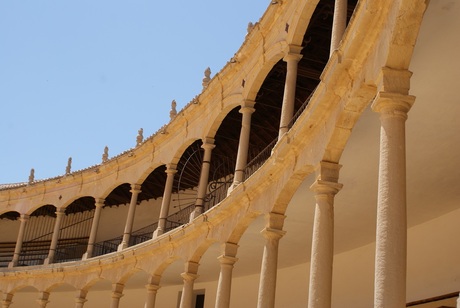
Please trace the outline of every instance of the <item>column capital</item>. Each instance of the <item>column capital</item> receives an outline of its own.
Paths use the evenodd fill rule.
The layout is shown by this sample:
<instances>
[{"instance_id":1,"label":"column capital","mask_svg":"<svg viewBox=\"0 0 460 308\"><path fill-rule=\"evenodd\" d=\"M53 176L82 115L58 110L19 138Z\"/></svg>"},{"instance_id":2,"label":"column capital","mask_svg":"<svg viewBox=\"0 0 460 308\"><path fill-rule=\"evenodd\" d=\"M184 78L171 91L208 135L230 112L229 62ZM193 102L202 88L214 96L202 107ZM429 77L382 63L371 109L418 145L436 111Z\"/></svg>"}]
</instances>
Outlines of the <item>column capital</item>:
<instances>
[{"instance_id":1,"label":"column capital","mask_svg":"<svg viewBox=\"0 0 460 308\"><path fill-rule=\"evenodd\" d=\"M235 257L237 253L237 248L238 250L239 245L229 242L227 242L222 244L222 255L224 256Z\"/></svg>"},{"instance_id":2,"label":"column capital","mask_svg":"<svg viewBox=\"0 0 460 308\"><path fill-rule=\"evenodd\" d=\"M245 114L243 113L248 113L252 114L255 110L254 105L255 107L255 101L250 100L246 99L242 102L239 112Z\"/></svg>"},{"instance_id":3,"label":"column capital","mask_svg":"<svg viewBox=\"0 0 460 308\"><path fill-rule=\"evenodd\" d=\"M22 222L24 222L28 221L28 220L30 217L30 215L26 214L20 214L19 220Z\"/></svg>"},{"instance_id":4,"label":"column capital","mask_svg":"<svg viewBox=\"0 0 460 308\"><path fill-rule=\"evenodd\" d=\"M160 284L161 276L159 275L151 275L148 280L148 285L158 285Z\"/></svg>"},{"instance_id":5,"label":"column capital","mask_svg":"<svg viewBox=\"0 0 460 308\"><path fill-rule=\"evenodd\" d=\"M198 272L198 268L200 264L196 262L190 261L189 261L185 263L185 271L186 273L195 274Z\"/></svg>"},{"instance_id":6,"label":"column capital","mask_svg":"<svg viewBox=\"0 0 460 308\"><path fill-rule=\"evenodd\" d=\"M145 286L147 290L147 292L152 293L157 293L157 292L161 287L161 286L154 284L146 284Z\"/></svg>"},{"instance_id":7,"label":"column capital","mask_svg":"<svg viewBox=\"0 0 460 308\"><path fill-rule=\"evenodd\" d=\"M239 259L235 257L225 256L227 255L222 255L218 257L217 258L222 265L228 265L233 266L238 260Z\"/></svg>"},{"instance_id":8,"label":"column capital","mask_svg":"<svg viewBox=\"0 0 460 308\"><path fill-rule=\"evenodd\" d=\"M139 184L131 184L131 188L130 192L133 193L140 193L141 191L141 185Z\"/></svg>"},{"instance_id":9,"label":"column capital","mask_svg":"<svg viewBox=\"0 0 460 308\"><path fill-rule=\"evenodd\" d=\"M124 284L119 283L115 283L113 284L112 285L112 298L121 298L124 294L122 293L124 288Z\"/></svg>"},{"instance_id":10,"label":"column capital","mask_svg":"<svg viewBox=\"0 0 460 308\"><path fill-rule=\"evenodd\" d=\"M173 174L177 173L177 164L175 164L169 163L171 164L166 164L166 168L165 172L168 174Z\"/></svg>"},{"instance_id":11,"label":"column capital","mask_svg":"<svg viewBox=\"0 0 460 308\"><path fill-rule=\"evenodd\" d=\"M372 110L383 115L400 117L407 118L407 113L411 108L415 101L415 96L397 93L391 92L378 92L372 104Z\"/></svg>"},{"instance_id":12,"label":"column capital","mask_svg":"<svg viewBox=\"0 0 460 308\"><path fill-rule=\"evenodd\" d=\"M303 47L301 46L290 44L287 49L286 54L283 59L286 62L294 61L295 62L299 62L303 56L301 53Z\"/></svg>"},{"instance_id":13,"label":"column capital","mask_svg":"<svg viewBox=\"0 0 460 308\"><path fill-rule=\"evenodd\" d=\"M216 146L216 145L208 143L203 143L203 145L201 147L206 151L204 152L209 151L210 151L214 149Z\"/></svg>"},{"instance_id":14,"label":"column capital","mask_svg":"<svg viewBox=\"0 0 460 308\"><path fill-rule=\"evenodd\" d=\"M410 79L413 73L408 70L400 70L387 67L382 67L380 73L376 82L378 92L382 92L397 93L405 95L409 94L410 84Z\"/></svg>"},{"instance_id":15,"label":"column capital","mask_svg":"<svg viewBox=\"0 0 460 308\"><path fill-rule=\"evenodd\" d=\"M61 216L65 215L65 210L67 209L63 208L56 208L56 212L55 213L57 217L61 217Z\"/></svg>"},{"instance_id":16,"label":"column capital","mask_svg":"<svg viewBox=\"0 0 460 308\"><path fill-rule=\"evenodd\" d=\"M316 180L310 187L311 190L315 192L315 194L320 195L333 195L337 194L342 188L343 186L344 185L336 182L330 182L328 181Z\"/></svg>"},{"instance_id":17,"label":"column capital","mask_svg":"<svg viewBox=\"0 0 460 308\"><path fill-rule=\"evenodd\" d=\"M95 205L96 209L98 207L100 207L104 206L105 200L106 199L100 198L95 198Z\"/></svg>"},{"instance_id":18,"label":"column capital","mask_svg":"<svg viewBox=\"0 0 460 308\"><path fill-rule=\"evenodd\" d=\"M199 275L187 272L185 272L180 274L182 278L183 278L185 282L186 281L190 282L196 280L199 276Z\"/></svg>"},{"instance_id":19,"label":"column capital","mask_svg":"<svg viewBox=\"0 0 460 308\"><path fill-rule=\"evenodd\" d=\"M316 167L315 172L316 170L316 180L319 181L329 182L333 182L337 183L339 178L339 172L342 166L341 164L330 162L324 161L320 161Z\"/></svg>"},{"instance_id":20,"label":"column capital","mask_svg":"<svg viewBox=\"0 0 460 308\"><path fill-rule=\"evenodd\" d=\"M278 240L282 238L286 233L286 231L267 227L261 231L261 234L268 240Z\"/></svg>"},{"instance_id":21,"label":"column capital","mask_svg":"<svg viewBox=\"0 0 460 308\"><path fill-rule=\"evenodd\" d=\"M203 149L205 145L210 145L208 146L214 145L215 139L210 137L206 137L202 139L202 143L203 143L202 147Z\"/></svg>"},{"instance_id":22,"label":"column capital","mask_svg":"<svg viewBox=\"0 0 460 308\"><path fill-rule=\"evenodd\" d=\"M267 223L267 228L275 230L275 229L282 230L282 229L284 225L284 221L286 217L284 214L274 213L276 212L271 212L266 215Z\"/></svg>"}]
</instances>

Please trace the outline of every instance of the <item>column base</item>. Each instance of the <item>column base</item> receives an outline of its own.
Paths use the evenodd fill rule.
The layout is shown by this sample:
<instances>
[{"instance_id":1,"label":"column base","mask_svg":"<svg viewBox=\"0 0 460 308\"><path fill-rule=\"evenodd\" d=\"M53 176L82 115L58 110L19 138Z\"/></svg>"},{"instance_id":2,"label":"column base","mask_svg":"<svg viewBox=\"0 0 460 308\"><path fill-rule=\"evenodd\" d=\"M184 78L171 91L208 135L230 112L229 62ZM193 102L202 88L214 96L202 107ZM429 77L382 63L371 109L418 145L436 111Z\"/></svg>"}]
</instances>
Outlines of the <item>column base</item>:
<instances>
[{"instance_id":1,"label":"column base","mask_svg":"<svg viewBox=\"0 0 460 308\"><path fill-rule=\"evenodd\" d=\"M122 243L118 245L117 250L117 252L119 252L127 248L128 248L128 244L126 242L122 242Z\"/></svg>"},{"instance_id":2,"label":"column base","mask_svg":"<svg viewBox=\"0 0 460 308\"><path fill-rule=\"evenodd\" d=\"M17 262L13 261L12 261L8 264L8 268L12 268L17 266Z\"/></svg>"},{"instance_id":3,"label":"column base","mask_svg":"<svg viewBox=\"0 0 460 308\"><path fill-rule=\"evenodd\" d=\"M152 239L156 238L161 235L164 234L164 230L162 229L158 228L153 232Z\"/></svg>"},{"instance_id":4,"label":"column base","mask_svg":"<svg viewBox=\"0 0 460 308\"><path fill-rule=\"evenodd\" d=\"M198 206L191 212L190 216L190 220L189 220L190 222L193 221L196 217L200 216L203 212L203 207L199 206Z\"/></svg>"},{"instance_id":5,"label":"column base","mask_svg":"<svg viewBox=\"0 0 460 308\"><path fill-rule=\"evenodd\" d=\"M233 182L230 186L227 191L227 196L230 195L233 190L240 184L242 183L240 182Z\"/></svg>"}]
</instances>

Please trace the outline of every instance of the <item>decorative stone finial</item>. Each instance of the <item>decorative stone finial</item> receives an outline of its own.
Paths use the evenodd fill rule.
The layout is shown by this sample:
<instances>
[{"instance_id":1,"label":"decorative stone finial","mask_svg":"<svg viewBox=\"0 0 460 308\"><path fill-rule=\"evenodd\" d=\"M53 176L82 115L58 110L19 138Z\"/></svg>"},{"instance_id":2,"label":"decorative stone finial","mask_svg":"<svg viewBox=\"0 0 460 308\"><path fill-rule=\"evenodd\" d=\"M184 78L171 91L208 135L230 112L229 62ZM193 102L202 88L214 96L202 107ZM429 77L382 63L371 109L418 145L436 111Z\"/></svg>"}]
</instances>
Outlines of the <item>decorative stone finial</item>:
<instances>
[{"instance_id":1,"label":"decorative stone finial","mask_svg":"<svg viewBox=\"0 0 460 308\"><path fill-rule=\"evenodd\" d=\"M171 103L170 118L172 120L176 117L177 113L176 108L177 104L175 100L174 99Z\"/></svg>"},{"instance_id":2,"label":"decorative stone finial","mask_svg":"<svg viewBox=\"0 0 460 308\"><path fill-rule=\"evenodd\" d=\"M254 24L251 22L249 22L247 28L247 33L249 34L252 30L254 28Z\"/></svg>"},{"instance_id":3,"label":"decorative stone finial","mask_svg":"<svg viewBox=\"0 0 460 308\"><path fill-rule=\"evenodd\" d=\"M34 178L34 173L35 171L33 167L30 171L30 174L28 179L28 183L31 184L33 183L35 179Z\"/></svg>"},{"instance_id":4,"label":"decorative stone finial","mask_svg":"<svg viewBox=\"0 0 460 308\"><path fill-rule=\"evenodd\" d=\"M69 156L68 161L66 168L65 174L67 175L71 173L71 169L72 157L70 157Z\"/></svg>"},{"instance_id":5,"label":"decorative stone finial","mask_svg":"<svg viewBox=\"0 0 460 308\"><path fill-rule=\"evenodd\" d=\"M139 146L143 141L143 128L141 128L138 130L138 134L136 140L136 146Z\"/></svg>"},{"instance_id":6,"label":"decorative stone finial","mask_svg":"<svg viewBox=\"0 0 460 308\"><path fill-rule=\"evenodd\" d=\"M108 151L109 151L108 146L105 146L104 151L102 157L102 162L104 163L108 161L108 154L109 156Z\"/></svg>"},{"instance_id":7,"label":"decorative stone finial","mask_svg":"<svg viewBox=\"0 0 460 308\"><path fill-rule=\"evenodd\" d=\"M203 90L207 87L211 79L210 76L211 75L211 71L209 67L208 66L204 72L204 76L205 75L202 81Z\"/></svg>"}]
</instances>

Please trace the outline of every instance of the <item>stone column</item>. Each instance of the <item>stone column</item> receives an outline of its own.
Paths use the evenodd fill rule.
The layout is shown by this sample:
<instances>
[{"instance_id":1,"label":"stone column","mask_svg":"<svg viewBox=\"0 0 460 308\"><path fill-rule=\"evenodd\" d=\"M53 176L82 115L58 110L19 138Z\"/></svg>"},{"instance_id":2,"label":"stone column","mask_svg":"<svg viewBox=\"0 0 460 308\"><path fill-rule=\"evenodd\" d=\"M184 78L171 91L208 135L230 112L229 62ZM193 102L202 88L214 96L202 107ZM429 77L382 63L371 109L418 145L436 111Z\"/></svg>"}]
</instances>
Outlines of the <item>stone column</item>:
<instances>
[{"instance_id":1,"label":"stone column","mask_svg":"<svg viewBox=\"0 0 460 308\"><path fill-rule=\"evenodd\" d=\"M16 266L17 266L22 247L23 242L24 238L24 235L26 224L29 218L29 215L23 214L22 213L19 219L20 221L20 226L17 238L16 244L12 261L9 263L8 267L10 268Z\"/></svg>"},{"instance_id":2,"label":"stone column","mask_svg":"<svg viewBox=\"0 0 460 308\"><path fill-rule=\"evenodd\" d=\"M38 304L40 308L45 308L49 302L49 298L50 294L49 292L40 292L40 296L39 297L36 301Z\"/></svg>"},{"instance_id":3,"label":"stone column","mask_svg":"<svg viewBox=\"0 0 460 308\"><path fill-rule=\"evenodd\" d=\"M229 193L235 187L239 184L244 181L244 171L246 167L249 147L249 143L251 124L251 119L252 113L256 110L254 109L255 101L245 100L239 112L242 113L242 127L241 127L239 143L235 170L233 183L230 188Z\"/></svg>"},{"instance_id":4,"label":"stone column","mask_svg":"<svg viewBox=\"0 0 460 308\"><path fill-rule=\"evenodd\" d=\"M44 265L50 264L54 262L55 253L59 239L60 227L62 220L62 219L65 215L65 209L61 208L57 208L56 211L56 217L53 232L50 248L48 256L44 261Z\"/></svg>"},{"instance_id":5,"label":"stone column","mask_svg":"<svg viewBox=\"0 0 460 308\"><path fill-rule=\"evenodd\" d=\"M280 139L289 129L289 124L293 117L294 113L295 98L296 86L297 74L298 62L301 60L302 56L300 53L302 48L301 46L291 45L290 44L288 54L283 59L287 64L287 70L284 91L283 99L280 122L279 134L278 139Z\"/></svg>"},{"instance_id":6,"label":"stone column","mask_svg":"<svg viewBox=\"0 0 460 308\"><path fill-rule=\"evenodd\" d=\"M141 186L137 184L133 184L132 183L130 192L132 193L125 226L123 237L121 244L119 245L117 250L120 251L128 247L129 245L129 241L133 226L138 195L141 191Z\"/></svg>"},{"instance_id":7,"label":"stone column","mask_svg":"<svg viewBox=\"0 0 460 308\"><path fill-rule=\"evenodd\" d=\"M116 283L112 284L112 299L111 303L110 308L118 308L121 297L123 297L124 293L123 295L124 284L119 283Z\"/></svg>"},{"instance_id":8,"label":"stone column","mask_svg":"<svg viewBox=\"0 0 460 308\"><path fill-rule=\"evenodd\" d=\"M269 219L268 226L261 231L261 232L265 239L265 244L263 253L260 278L258 296L258 308L273 308L275 304L276 283L277 275L278 248L279 242L286 232L282 230L285 216L277 213L270 213L268 219Z\"/></svg>"},{"instance_id":9,"label":"stone column","mask_svg":"<svg viewBox=\"0 0 460 308\"><path fill-rule=\"evenodd\" d=\"M235 257L238 249L238 245L233 243L228 242L223 245L223 254L218 257L220 264L220 273L218 283L215 308L230 308L230 301L232 278L232 272L234 264L238 259Z\"/></svg>"},{"instance_id":10,"label":"stone column","mask_svg":"<svg viewBox=\"0 0 460 308\"><path fill-rule=\"evenodd\" d=\"M86 296L88 291L86 290L79 290L77 296L75 298L75 308L82 308L84 307L84 303L87 302Z\"/></svg>"},{"instance_id":11,"label":"stone column","mask_svg":"<svg viewBox=\"0 0 460 308\"><path fill-rule=\"evenodd\" d=\"M389 307L405 307L406 295L407 232L406 209L406 175L405 142L405 125L407 114L414 102L415 98L408 95L409 83L411 73L407 71L400 71L384 68L382 72L382 86L372 105L372 109L380 114L381 129L380 134L380 153L377 216L375 267L375 278L374 307L378 308Z\"/></svg>"},{"instance_id":12,"label":"stone column","mask_svg":"<svg viewBox=\"0 0 460 308\"><path fill-rule=\"evenodd\" d=\"M174 164L168 164L166 171L167 176L163 195L158 224L158 228L153 232L153 239L162 234L166 231L165 226L166 228L166 220L168 216L174 181L174 176L177 171L176 168L177 166Z\"/></svg>"},{"instance_id":13,"label":"stone column","mask_svg":"<svg viewBox=\"0 0 460 308\"><path fill-rule=\"evenodd\" d=\"M343 186L338 183L339 171L342 165L321 161L317 169L317 175L316 180L311 187L315 194L316 203L313 228L311 258L309 292L309 297L308 308L331 308L332 280L333 255L334 239L334 197Z\"/></svg>"},{"instance_id":14,"label":"stone column","mask_svg":"<svg viewBox=\"0 0 460 308\"><path fill-rule=\"evenodd\" d=\"M330 55L338 48L346 28L347 12L347 0L335 0L334 11L332 30L331 38Z\"/></svg>"},{"instance_id":15,"label":"stone column","mask_svg":"<svg viewBox=\"0 0 460 308\"><path fill-rule=\"evenodd\" d=\"M103 199L99 199L99 198L95 200L95 212L93 217L91 229L86 253L83 255L82 260L85 260L92 257L93 255L94 244L95 244L97 233L98 228L100 219L101 211L104 205L105 200Z\"/></svg>"},{"instance_id":16,"label":"stone column","mask_svg":"<svg viewBox=\"0 0 460 308\"><path fill-rule=\"evenodd\" d=\"M149 277L149 281L147 285L145 286L147 290L147 296L144 308L154 308L155 306L156 296L157 292L160 288L159 284L161 277L161 276L156 275Z\"/></svg>"},{"instance_id":17,"label":"stone column","mask_svg":"<svg viewBox=\"0 0 460 308\"><path fill-rule=\"evenodd\" d=\"M180 304L180 308L192 308L193 300L193 292L194 282L198 277L197 272L199 264L191 261L190 261L185 264L185 272L181 274L184 283L183 286L181 300Z\"/></svg>"},{"instance_id":18,"label":"stone column","mask_svg":"<svg viewBox=\"0 0 460 308\"><path fill-rule=\"evenodd\" d=\"M190 221L204 212L204 199L206 195L206 191L208 184L209 174L210 170L211 156L212 151L215 147L214 143L214 139L210 138L205 138L203 142L202 148L204 149L204 153L198 188L197 201L196 199L195 207L194 211L190 214Z\"/></svg>"},{"instance_id":19,"label":"stone column","mask_svg":"<svg viewBox=\"0 0 460 308\"><path fill-rule=\"evenodd\" d=\"M13 303L12 301L14 294L10 293L3 293L2 296L2 308L9 308L9 306Z\"/></svg>"}]
</instances>

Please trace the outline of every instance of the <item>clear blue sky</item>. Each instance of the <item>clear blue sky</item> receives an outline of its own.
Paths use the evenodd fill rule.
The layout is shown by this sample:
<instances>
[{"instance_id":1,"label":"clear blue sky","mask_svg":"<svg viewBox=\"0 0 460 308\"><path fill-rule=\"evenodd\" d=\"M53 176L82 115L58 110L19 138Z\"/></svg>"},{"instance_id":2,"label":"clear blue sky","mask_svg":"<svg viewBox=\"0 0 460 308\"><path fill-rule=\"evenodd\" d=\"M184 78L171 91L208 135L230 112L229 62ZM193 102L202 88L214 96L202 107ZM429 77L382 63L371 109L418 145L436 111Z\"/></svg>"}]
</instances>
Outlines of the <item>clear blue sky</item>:
<instances>
[{"instance_id":1,"label":"clear blue sky","mask_svg":"<svg viewBox=\"0 0 460 308\"><path fill-rule=\"evenodd\" d=\"M248 23L258 21L269 4L267 0L237 1L203 0L194 1L100 0L1 0L0 5L0 183L26 182L31 168L35 168L35 179L43 179L64 174L68 158L72 157L72 172L100 163L104 147L108 145L110 158L134 146L139 127L144 129L144 137L150 136L169 120L170 103L174 98L177 102L178 111L200 92L205 68L210 66L213 77L238 50L244 40Z\"/></svg>"}]
</instances>

